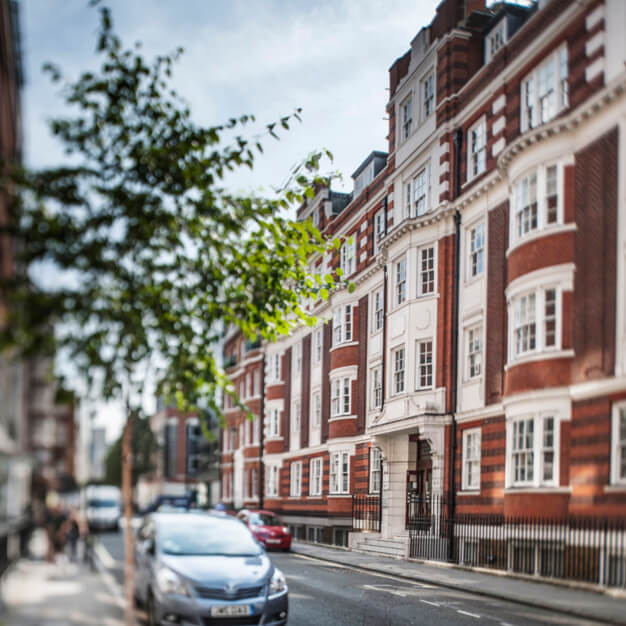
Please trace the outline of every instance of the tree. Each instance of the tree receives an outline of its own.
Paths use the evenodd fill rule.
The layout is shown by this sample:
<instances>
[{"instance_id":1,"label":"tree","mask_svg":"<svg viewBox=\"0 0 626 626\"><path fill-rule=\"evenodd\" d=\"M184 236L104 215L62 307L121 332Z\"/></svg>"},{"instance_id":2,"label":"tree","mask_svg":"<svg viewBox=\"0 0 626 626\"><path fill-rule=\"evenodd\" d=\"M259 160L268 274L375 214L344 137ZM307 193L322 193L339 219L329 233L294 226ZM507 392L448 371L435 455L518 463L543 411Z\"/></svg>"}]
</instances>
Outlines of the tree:
<instances>
[{"instance_id":1,"label":"tree","mask_svg":"<svg viewBox=\"0 0 626 626\"><path fill-rule=\"evenodd\" d=\"M154 468L154 455L158 449L157 441L151 429L149 420L135 413L128 418L132 421L131 432L131 448L133 461L132 466L132 486L135 487L140 476L152 472ZM121 486L122 482L122 436L120 435L108 450L105 459L105 470L104 483Z\"/></svg>"},{"instance_id":2,"label":"tree","mask_svg":"<svg viewBox=\"0 0 626 626\"><path fill-rule=\"evenodd\" d=\"M328 183L316 173L324 153L315 153L291 171L288 183L271 198L233 195L220 186L225 174L237 168L253 167L256 156L263 151L263 141L299 118L299 110L265 127L262 135L245 138L240 130L256 121L248 114L208 128L195 124L188 106L169 85L173 64L183 50L145 62L138 45L126 50L112 28L110 10L102 8L97 50L103 60L97 72L83 72L76 81L64 83L63 96L69 110L67 116L51 120L50 127L70 158L64 165L38 171L11 171L12 184L20 190L7 231L18 243L21 265L31 270L1 284L12 310L3 340L33 354L49 346L48 322L55 322L55 344L86 382L104 397L124 397L128 416L142 413L139 389L153 366L164 366L159 381L160 391L176 398L186 408L201 406L221 414L218 389L239 400L213 355L221 324L235 324L252 340L262 337L270 341L299 323L314 323L301 303L309 297L326 297L334 282L333 276L311 278L306 264L311 255L326 252L329 245L310 222L297 223L285 217L285 210L314 195L313 185ZM126 517L131 518L131 420L127 420L122 443L123 482ZM126 524L126 621L132 624L133 564L132 536ZM42 265L55 268L59 279L45 285L36 279L36 269ZM57 84L63 79L59 68L49 65L45 68Z\"/></svg>"}]
</instances>

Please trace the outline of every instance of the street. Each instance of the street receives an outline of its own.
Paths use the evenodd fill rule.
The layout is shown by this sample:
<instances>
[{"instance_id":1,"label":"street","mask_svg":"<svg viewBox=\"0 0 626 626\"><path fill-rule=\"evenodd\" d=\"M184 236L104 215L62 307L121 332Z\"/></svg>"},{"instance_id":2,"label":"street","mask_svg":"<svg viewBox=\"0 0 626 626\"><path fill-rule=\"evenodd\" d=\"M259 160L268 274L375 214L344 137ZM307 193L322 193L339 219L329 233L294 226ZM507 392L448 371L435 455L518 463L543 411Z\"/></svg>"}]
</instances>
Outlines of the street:
<instances>
[{"instance_id":1,"label":"street","mask_svg":"<svg viewBox=\"0 0 626 626\"><path fill-rule=\"evenodd\" d=\"M591 624L590 620L578 620L569 616L436 586L410 582L394 577L373 574L291 553L270 553L273 563L285 573L289 587L290 623L296 626L352 626L439 625L443 624L474 625L479 622L501 626L514 626L548 624ZM121 586L123 580L123 532L99 535L107 568Z\"/></svg>"}]
</instances>

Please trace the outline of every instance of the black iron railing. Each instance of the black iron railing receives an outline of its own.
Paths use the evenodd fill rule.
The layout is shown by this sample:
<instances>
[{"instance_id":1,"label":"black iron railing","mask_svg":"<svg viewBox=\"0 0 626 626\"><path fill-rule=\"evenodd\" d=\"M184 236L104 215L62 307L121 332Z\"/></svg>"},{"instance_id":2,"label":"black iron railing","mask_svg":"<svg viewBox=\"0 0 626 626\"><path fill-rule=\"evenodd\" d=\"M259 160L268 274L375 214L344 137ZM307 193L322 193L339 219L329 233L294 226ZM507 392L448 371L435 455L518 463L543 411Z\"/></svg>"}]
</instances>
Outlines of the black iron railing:
<instances>
[{"instance_id":1,"label":"black iron railing","mask_svg":"<svg viewBox=\"0 0 626 626\"><path fill-rule=\"evenodd\" d=\"M560 518L512 517L497 515L458 514L452 520L446 513L445 498L431 498L429 513L425 515L415 515L409 519L410 557L448 561L470 566L484 567L540 577L573 580L614 587L626 587L626 520L622 518L597 518L573 516Z\"/></svg>"},{"instance_id":2,"label":"black iron railing","mask_svg":"<svg viewBox=\"0 0 626 626\"><path fill-rule=\"evenodd\" d=\"M352 496L352 527L353 531L363 531L380 532L381 526L381 499L379 494L356 494Z\"/></svg>"}]
</instances>

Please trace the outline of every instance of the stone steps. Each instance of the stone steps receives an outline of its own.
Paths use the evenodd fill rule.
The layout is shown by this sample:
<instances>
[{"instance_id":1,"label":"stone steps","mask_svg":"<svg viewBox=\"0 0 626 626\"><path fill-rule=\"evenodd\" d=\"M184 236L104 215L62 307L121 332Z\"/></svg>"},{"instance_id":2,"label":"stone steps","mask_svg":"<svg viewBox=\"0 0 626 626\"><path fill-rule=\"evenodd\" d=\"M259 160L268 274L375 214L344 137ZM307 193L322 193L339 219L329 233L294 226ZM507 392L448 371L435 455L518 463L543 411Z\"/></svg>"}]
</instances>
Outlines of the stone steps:
<instances>
[{"instance_id":1,"label":"stone steps","mask_svg":"<svg viewBox=\"0 0 626 626\"><path fill-rule=\"evenodd\" d=\"M406 540L393 538L394 539L381 538L380 535L366 535L358 538L353 544L352 549L361 552L399 558L404 558L406 551Z\"/></svg>"}]
</instances>

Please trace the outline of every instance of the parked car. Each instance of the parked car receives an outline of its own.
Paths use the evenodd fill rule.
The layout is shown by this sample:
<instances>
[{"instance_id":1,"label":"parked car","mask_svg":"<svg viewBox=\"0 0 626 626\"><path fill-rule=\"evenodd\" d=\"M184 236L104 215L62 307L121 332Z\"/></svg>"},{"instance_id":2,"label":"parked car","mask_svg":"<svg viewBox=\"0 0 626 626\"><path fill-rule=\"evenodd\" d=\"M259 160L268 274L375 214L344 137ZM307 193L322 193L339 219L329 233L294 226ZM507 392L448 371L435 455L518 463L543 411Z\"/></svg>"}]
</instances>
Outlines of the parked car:
<instances>
[{"instance_id":1,"label":"parked car","mask_svg":"<svg viewBox=\"0 0 626 626\"><path fill-rule=\"evenodd\" d=\"M86 488L86 519L90 530L118 530L119 526L122 508L121 493L119 488L115 486L99 485L91 485Z\"/></svg>"},{"instance_id":2,"label":"parked car","mask_svg":"<svg viewBox=\"0 0 626 626\"><path fill-rule=\"evenodd\" d=\"M261 543L268 549L281 549L287 551L291 548L291 534L289 530L273 512L265 510L243 510L238 513L237 517L251 530L257 540Z\"/></svg>"},{"instance_id":3,"label":"parked car","mask_svg":"<svg viewBox=\"0 0 626 626\"><path fill-rule=\"evenodd\" d=\"M135 594L138 602L145 604L149 625L192 623L197 624L230 623L263 624L267 626L284 626L288 619L288 588L284 575L273 566L265 551L249 530L234 517L180 512L176 513L155 513L145 517L136 537L135 547L136 569Z\"/></svg>"},{"instance_id":4,"label":"parked car","mask_svg":"<svg viewBox=\"0 0 626 626\"><path fill-rule=\"evenodd\" d=\"M145 508L140 511L140 515L147 515L147 514L159 511L166 511L169 506L171 511L171 509L186 509L190 508L192 501L191 495L173 495L161 494Z\"/></svg>"}]
</instances>

